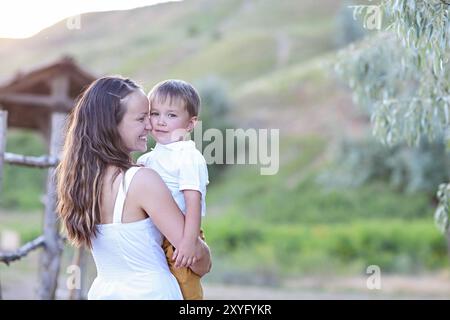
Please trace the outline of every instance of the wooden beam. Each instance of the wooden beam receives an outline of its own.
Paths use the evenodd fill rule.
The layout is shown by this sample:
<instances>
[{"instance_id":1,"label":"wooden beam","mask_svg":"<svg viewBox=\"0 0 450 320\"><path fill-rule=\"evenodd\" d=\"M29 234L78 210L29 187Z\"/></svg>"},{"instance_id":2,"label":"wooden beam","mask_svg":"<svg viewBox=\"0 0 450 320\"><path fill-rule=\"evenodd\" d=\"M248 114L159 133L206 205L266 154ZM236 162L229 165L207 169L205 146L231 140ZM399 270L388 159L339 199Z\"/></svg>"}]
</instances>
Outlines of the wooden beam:
<instances>
[{"instance_id":1,"label":"wooden beam","mask_svg":"<svg viewBox=\"0 0 450 320\"><path fill-rule=\"evenodd\" d=\"M61 100L65 100L69 99L70 84L70 80L68 75L60 75L58 76L50 79L49 83L51 90L51 96L57 99Z\"/></svg>"},{"instance_id":2,"label":"wooden beam","mask_svg":"<svg viewBox=\"0 0 450 320\"><path fill-rule=\"evenodd\" d=\"M55 295L60 267L61 258L61 254L63 247L61 238L59 235L59 229L56 208L56 197L55 168L48 169L47 186L47 191L45 205L44 224L45 250L41 256L40 267L41 273L40 275L39 298L44 300L55 299ZM66 120L66 114L62 113L53 113L51 117L51 130L50 149L49 156L58 158L62 149L64 124Z\"/></svg>"},{"instance_id":3,"label":"wooden beam","mask_svg":"<svg viewBox=\"0 0 450 320\"><path fill-rule=\"evenodd\" d=\"M3 183L3 169L5 152L6 148L7 130L7 117L8 113L4 110L0 110L0 194L2 189Z\"/></svg>"},{"instance_id":4,"label":"wooden beam","mask_svg":"<svg viewBox=\"0 0 450 320\"><path fill-rule=\"evenodd\" d=\"M14 252L10 253L1 253L0 251L0 262L4 262L5 264L9 265L9 263L20 259L25 256L31 251L37 249L37 248L45 246L45 240L43 235L42 235L37 238L27 243L18 249Z\"/></svg>"},{"instance_id":5,"label":"wooden beam","mask_svg":"<svg viewBox=\"0 0 450 320\"><path fill-rule=\"evenodd\" d=\"M0 93L0 103L6 104L10 103L15 104L20 104L51 108L56 109L67 112L71 110L74 105L74 101L68 97L50 96L44 95L30 94L4 93Z\"/></svg>"},{"instance_id":6,"label":"wooden beam","mask_svg":"<svg viewBox=\"0 0 450 320\"><path fill-rule=\"evenodd\" d=\"M15 165L19 165L31 167L42 168L47 168L56 166L58 163L58 159L54 157L48 156L46 155L38 157L32 156L26 156L18 154L10 153L4 153L4 162Z\"/></svg>"}]
</instances>

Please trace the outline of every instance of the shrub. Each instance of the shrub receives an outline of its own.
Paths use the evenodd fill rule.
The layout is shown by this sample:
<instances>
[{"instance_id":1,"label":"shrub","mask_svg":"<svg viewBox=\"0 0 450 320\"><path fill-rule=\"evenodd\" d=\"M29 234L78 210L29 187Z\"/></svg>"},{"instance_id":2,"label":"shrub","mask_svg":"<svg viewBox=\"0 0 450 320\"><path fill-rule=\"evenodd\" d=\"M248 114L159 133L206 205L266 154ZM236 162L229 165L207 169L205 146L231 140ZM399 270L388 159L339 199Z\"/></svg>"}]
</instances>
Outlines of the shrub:
<instances>
[{"instance_id":1,"label":"shrub","mask_svg":"<svg viewBox=\"0 0 450 320\"><path fill-rule=\"evenodd\" d=\"M333 168L319 177L319 182L337 187L357 187L372 181L385 181L400 191L409 193L420 192L426 192L431 196L436 193L436 186L450 179L450 154L446 150L446 146L443 139L431 143L426 139L422 139L418 147L409 147L405 144L398 144L390 148L379 143L370 138L360 141L343 141L335 159L335 164Z\"/></svg>"},{"instance_id":2,"label":"shrub","mask_svg":"<svg viewBox=\"0 0 450 320\"><path fill-rule=\"evenodd\" d=\"M270 265L273 270L287 274L331 272L335 273L364 272L368 265L378 265L383 272L409 273L448 267L448 261L446 239L434 226L432 219L426 220L405 221L392 219L331 225L274 225L233 215L208 220L205 226L207 240L215 256L239 267L244 260L246 268L256 268L262 264Z\"/></svg>"}]
</instances>

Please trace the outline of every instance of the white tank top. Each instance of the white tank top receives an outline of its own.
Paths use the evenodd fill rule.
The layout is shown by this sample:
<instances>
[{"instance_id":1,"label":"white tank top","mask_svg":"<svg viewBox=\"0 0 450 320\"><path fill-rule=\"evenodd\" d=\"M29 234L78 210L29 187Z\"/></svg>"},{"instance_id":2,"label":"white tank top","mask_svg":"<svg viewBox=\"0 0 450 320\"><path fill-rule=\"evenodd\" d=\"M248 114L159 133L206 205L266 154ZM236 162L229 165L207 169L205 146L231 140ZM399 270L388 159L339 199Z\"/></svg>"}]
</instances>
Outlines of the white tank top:
<instances>
[{"instance_id":1,"label":"white tank top","mask_svg":"<svg viewBox=\"0 0 450 320\"><path fill-rule=\"evenodd\" d=\"M141 167L132 167L126 171L124 175L125 183L120 184L114 207L113 224L98 224L98 236L92 239L92 253L97 269L97 277L94 281L88 293L88 299L182 299L182 295L176 280L169 270L165 255L161 246L163 237L160 232L149 218L130 223L122 223L122 214L127 192L134 176Z\"/></svg>"}]
</instances>

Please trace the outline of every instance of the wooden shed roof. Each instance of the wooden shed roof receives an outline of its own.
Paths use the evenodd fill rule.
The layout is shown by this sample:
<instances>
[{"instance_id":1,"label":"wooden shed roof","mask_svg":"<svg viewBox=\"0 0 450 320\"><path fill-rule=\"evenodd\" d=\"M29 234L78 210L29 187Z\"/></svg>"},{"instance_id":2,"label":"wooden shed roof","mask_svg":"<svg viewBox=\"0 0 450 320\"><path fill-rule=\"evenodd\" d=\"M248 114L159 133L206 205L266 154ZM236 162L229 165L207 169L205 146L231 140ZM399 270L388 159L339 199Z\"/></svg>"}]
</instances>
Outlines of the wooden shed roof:
<instances>
[{"instance_id":1,"label":"wooden shed roof","mask_svg":"<svg viewBox=\"0 0 450 320\"><path fill-rule=\"evenodd\" d=\"M20 72L10 81L0 86L0 109L8 110L8 126L12 127L35 129L46 133L50 116L52 112L62 112L67 113L74 107L75 99L96 77L80 68L73 59L69 57L63 57L63 58L51 64L34 69L27 72Z\"/></svg>"}]
</instances>

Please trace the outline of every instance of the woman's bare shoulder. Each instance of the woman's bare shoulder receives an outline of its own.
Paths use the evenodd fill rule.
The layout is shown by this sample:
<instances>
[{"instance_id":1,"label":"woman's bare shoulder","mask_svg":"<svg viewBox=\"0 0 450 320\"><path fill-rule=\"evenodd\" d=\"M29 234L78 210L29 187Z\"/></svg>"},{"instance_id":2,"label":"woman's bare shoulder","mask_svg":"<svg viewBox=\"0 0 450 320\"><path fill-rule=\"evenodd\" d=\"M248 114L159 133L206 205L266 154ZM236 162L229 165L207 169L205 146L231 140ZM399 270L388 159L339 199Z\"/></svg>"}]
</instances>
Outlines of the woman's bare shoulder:
<instances>
[{"instance_id":1,"label":"woman's bare shoulder","mask_svg":"<svg viewBox=\"0 0 450 320\"><path fill-rule=\"evenodd\" d=\"M142 167L137 171L134 179L136 183L141 184L151 182L157 180L161 180L161 179L158 173L154 170L150 168Z\"/></svg>"},{"instance_id":2,"label":"woman's bare shoulder","mask_svg":"<svg viewBox=\"0 0 450 320\"><path fill-rule=\"evenodd\" d=\"M148 168L141 168L136 174L133 180L133 190L130 190L133 195L133 197L139 206L147 212L157 212L162 211L156 206L169 206L171 201L175 204L167 187L157 172Z\"/></svg>"},{"instance_id":3,"label":"woman's bare shoulder","mask_svg":"<svg viewBox=\"0 0 450 320\"><path fill-rule=\"evenodd\" d=\"M159 175L155 170L148 168L140 168L137 172L133 180L134 184L138 187L138 190L148 191L150 189L154 189L155 187L159 187L160 185L164 183Z\"/></svg>"}]
</instances>

